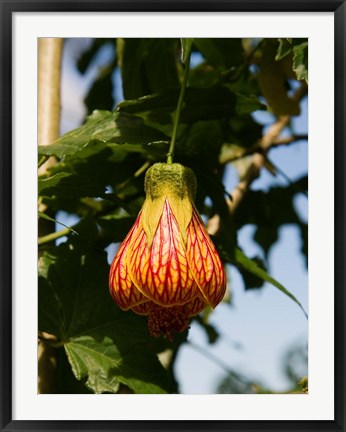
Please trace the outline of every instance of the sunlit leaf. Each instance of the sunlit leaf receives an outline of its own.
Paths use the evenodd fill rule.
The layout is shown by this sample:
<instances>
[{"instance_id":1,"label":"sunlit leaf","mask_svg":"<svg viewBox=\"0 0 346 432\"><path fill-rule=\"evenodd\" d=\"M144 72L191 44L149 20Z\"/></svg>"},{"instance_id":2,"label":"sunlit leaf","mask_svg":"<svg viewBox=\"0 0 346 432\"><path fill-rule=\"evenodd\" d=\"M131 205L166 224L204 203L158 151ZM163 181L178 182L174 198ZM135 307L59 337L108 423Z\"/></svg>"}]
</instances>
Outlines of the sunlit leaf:
<instances>
[{"instance_id":1,"label":"sunlit leaf","mask_svg":"<svg viewBox=\"0 0 346 432\"><path fill-rule=\"evenodd\" d=\"M102 151L107 143L117 143L142 144L160 141L166 141L168 138L161 132L151 127L144 124L142 119L126 113L103 111L94 111L87 119L85 124L67 133L55 141L51 146L39 146L39 155L54 155L60 158L76 156L84 158Z\"/></svg>"},{"instance_id":2,"label":"sunlit leaf","mask_svg":"<svg viewBox=\"0 0 346 432\"><path fill-rule=\"evenodd\" d=\"M268 282L273 285L290 298L301 308L307 318L307 314L304 309L302 305L293 294L289 291L281 284L269 275L262 269L258 266L256 262L247 257L238 247L235 253L235 259L237 264L258 277Z\"/></svg>"},{"instance_id":3,"label":"sunlit leaf","mask_svg":"<svg viewBox=\"0 0 346 432\"><path fill-rule=\"evenodd\" d=\"M301 44L294 47L293 50L294 55L293 56L293 69L296 73L298 81L299 80L304 80L308 83L308 43L306 42Z\"/></svg>"},{"instance_id":4,"label":"sunlit leaf","mask_svg":"<svg viewBox=\"0 0 346 432\"><path fill-rule=\"evenodd\" d=\"M292 47L292 45L289 39L285 38L279 38L279 44L276 56L275 55L275 60L278 61L280 60L286 56L291 53Z\"/></svg>"}]
</instances>

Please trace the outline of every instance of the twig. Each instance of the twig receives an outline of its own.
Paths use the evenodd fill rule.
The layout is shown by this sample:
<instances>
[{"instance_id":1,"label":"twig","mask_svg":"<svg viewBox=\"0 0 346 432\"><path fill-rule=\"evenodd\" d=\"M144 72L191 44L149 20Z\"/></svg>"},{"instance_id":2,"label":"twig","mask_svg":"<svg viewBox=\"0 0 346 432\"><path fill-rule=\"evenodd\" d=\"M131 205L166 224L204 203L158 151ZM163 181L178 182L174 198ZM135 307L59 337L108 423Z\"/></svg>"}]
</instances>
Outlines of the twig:
<instances>
[{"instance_id":1,"label":"twig","mask_svg":"<svg viewBox=\"0 0 346 432\"><path fill-rule=\"evenodd\" d=\"M133 175L133 176L129 178L122 183L117 187L117 193L118 193L124 189L131 181L133 178L137 178L138 177L146 171L149 167L151 163L148 161L146 161Z\"/></svg>"},{"instance_id":2,"label":"twig","mask_svg":"<svg viewBox=\"0 0 346 432\"><path fill-rule=\"evenodd\" d=\"M39 342L45 343L54 348L59 348L63 346L66 342L67 341L56 340L58 339L54 336L44 332L39 332L38 336Z\"/></svg>"},{"instance_id":3,"label":"twig","mask_svg":"<svg viewBox=\"0 0 346 432\"><path fill-rule=\"evenodd\" d=\"M252 156L251 163L245 174L241 180L232 192L231 191L232 200L226 198L226 200L230 213L234 213L237 208L245 195L249 189L253 181L258 178L261 169L265 163L265 157L261 154L257 153Z\"/></svg>"},{"instance_id":4,"label":"twig","mask_svg":"<svg viewBox=\"0 0 346 432\"><path fill-rule=\"evenodd\" d=\"M222 165L227 163L234 162L240 159L251 155L255 153L263 153L277 147L285 145L289 145L299 141L308 139L308 135L292 135L285 137L279 137L274 140L270 145L268 145L267 149L263 149L262 140L257 143L251 147L247 148L239 147L238 146L235 152L232 148L228 153L226 149L224 156L222 154L219 160Z\"/></svg>"},{"instance_id":5,"label":"twig","mask_svg":"<svg viewBox=\"0 0 346 432\"><path fill-rule=\"evenodd\" d=\"M65 229L59 231L53 232L44 236L39 237L38 240L38 244L40 245L51 242L52 241L65 236L72 232L73 231L69 228L65 228Z\"/></svg>"},{"instance_id":6,"label":"twig","mask_svg":"<svg viewBox=\"0 0 346 432\"><path fill-rule=\"evenodd\" d=\"M287 174L279 167L271 161L270 162L271 166L272 165L276 172L277 172L285 179L288 184L294 188L297 192L302 193L307 197L308 197L308 195L307 191L302 189L302 188L297 187L297 186Z\"/></svg>"},{"instance_id":7,"label":"twig","mask_svg":"<svg viewBox=\"0 0 346 432\"><path fill-rule=\"evenodd\" d=\"M189 341L188 343L187 341L188 346L189 346L204 356L216 364L221 368L229 375L233 377L243 384L249 385L253 384L243 378L237 373L229 368L224 362L210 352L206 350L202 347L194 343Z\"/></svg>"},{"instance_id":8,"label":"twig","mask_svg":"<svg viewBox=\"0 0 346 432\"><path fill-rule=\"evenodd\" d=\"M246 193L249 189L251 184L259 175L261 168L265 166L267 152L278 139L282 131L289 123L290 119L290 115L283 115L278 117L276 121L262 138L259 144L262 152L253 154L249 168L235 189L231 192L232 200L226 200L230 211L232 213L236 210ZM302 84L297 90L292 99L299 101L306 93L307 89L306 84Z\"/></svg>"},{"instance_id":9,"label":"twig","mask_svg":"<svg viewBox=\"0 0 346 432\"><path fill-rule=\"evenodd\" d=\"M272 147L283 145L288 145L295 142L303 140L306 141L308 140L308 135L304 134L299 134L295 135L284 137L277 138L272 144Z\"/></svg>"},{"instance_id":10,"label":"twig","mask_svg":"<svg viewBox=\"0 0 346 432\"><path fill-rule=\"evenodd\" d=\"M278 145L288 144L295 141L285 140L279 137L282 131L289 123L291 117L288 115L283 115L278 117L276 121L269 129L257 145L257 149L251 149L252 159L251 157L251 162L245 174L235 188L231 193L232 199L227 198L226 202L230 213L233 214L237 209L254 180L258 178L260 171L266 164L266 154L269 150L271 148ZM207 228L209 234L214 235L217 233L220 227L220 216L216 214L208 221ZM292 98L294 100L299 101L307 94L307 87L306 83L302 83ZM243 157L243 155L236 158Z\"/></svg>"}]
</instances>

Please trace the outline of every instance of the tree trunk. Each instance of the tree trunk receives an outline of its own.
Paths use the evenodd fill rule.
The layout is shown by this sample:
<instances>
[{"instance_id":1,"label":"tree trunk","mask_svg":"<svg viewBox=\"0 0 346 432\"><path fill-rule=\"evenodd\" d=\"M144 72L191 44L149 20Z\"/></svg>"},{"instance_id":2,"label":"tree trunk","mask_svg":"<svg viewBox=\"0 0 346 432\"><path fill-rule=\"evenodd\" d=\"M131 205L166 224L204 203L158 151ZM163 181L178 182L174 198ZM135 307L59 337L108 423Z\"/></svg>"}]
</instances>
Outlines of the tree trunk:
<instances>
[{"instance_id":1,"label":"tree trunk","mask_svg":"<svg viewBox=\"0 0 346 432\"><path fill-rule=\"evenodd\" d=\"M38 43L38 145L48 145L54 141L59 136L60 122L60 77L63 42L63 38L39 38ZM54 393L54 381L56 362L55 348L41 341L38 343L38 393ZM39 237L54 231L55 227L53 223L45 219L39 219L38 229ZM55 163L55 158L50 158L39 168L38 175L45 174L48 168ZM40 211L47 211L47 207L40 203ZM45 339L49 339L51 335L44 335Z\"/></svg>"}]
</instances>

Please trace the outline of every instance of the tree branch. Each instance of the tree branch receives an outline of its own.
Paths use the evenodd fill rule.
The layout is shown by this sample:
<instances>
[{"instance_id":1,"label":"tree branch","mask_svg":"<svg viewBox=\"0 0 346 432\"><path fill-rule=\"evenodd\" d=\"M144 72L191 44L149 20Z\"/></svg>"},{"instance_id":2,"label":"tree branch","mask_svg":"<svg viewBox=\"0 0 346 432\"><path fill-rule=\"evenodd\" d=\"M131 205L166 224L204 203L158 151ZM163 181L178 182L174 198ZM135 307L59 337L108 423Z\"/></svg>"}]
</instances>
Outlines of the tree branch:
<instances>
[{"instance_id":1,"label":"tree branch","mask_svg":"<svg viewBox=\"0 0 346 432\"><path fill-rule=\"evenodd\" d=\"M39 38L38 43L38 130L38 139L39 145L49 145L59 136L60 120L60 74L63 38Z\"/></svg>"},{"instance_id":2,"label":"tree branch","mask_svg":"<svg viewBox=\"0 0 346 432\"><path fill-rule=\"evenodd\" d=\"M308 140L308 135L302 134L295 134L290 136L284 137L278 137L268 143L263 143L263 138L256 144L249 148L240 147L236 146L232 146L229 151L225 150L225 151L221 156L219 160L222 165L228 163L236 161L247 156L249 156L255 153L261 153L268 152L270 149L285 145L289 145L297 142L303 140Z\"/></svg>"},{"instance_id":3,"label":"tree branch","mask_svg":"<svg viewBox=\"0 0 346 432\"><path fill-rule=\"evenodd\" d=\"M266 166L266 154L272 147L280 145L289 144L294 141L292 136L290 140L279 137L284 128L289 124L291 117L288 115L282 115L273 123L257 145L256 149L252 148L249 154L253 154L251 160L249 167L235 188L231 193L232 199L226 199L227 205L231 214L235 212L249 189L253 181L258 178L259 175L262 168ZM214 235L218 232L220 225L220 217L216 213L208 222L207 228L210 235ZM293 97L294 100L299 101L307 94L307 86L304 81L297 90ZM245 155L235 157L237 159L246 155Z\"/></svg>"},{"instance_id":4,"label":"tree branch","mask_svg":"<svg viewBox=\"0 0 346 432\"><path fill-rule=\"evenodd\" d=\"M288 115L283 115L278 117L275 123L269 128L267 132L262 138L259 144L261 151L260 153L255 153L252 158L249 168L235 189L231 192L232 200L228 199L227 202L230 212L233 213L239 205L247 191L248 191L251 184L259 175L260 171L266 164L266 154L271 147L276 144L283 129L289 124L291 117ZM300 101L305 95L307 91L307 87L304 82L297 90L293 98L295 100Z\"/></svg>"},{"instance_id":5,"label":"tree branch","mask_svg":"<svg viewBox=\"0 0 346 432\"><path fill-rule=\"evenodd\" d=\"M38 145L48 145L52 142L59 136L60 120L60 74L63 39L59 38L38 38ZM38 393L53 393L56 364L56 353L54 348L41 340L38 345ZM40 236L43 236L52 230L52 222L41 219L38 227ZM49 167L56 161L52 158L47 160L41 158L38 172L40 175L45 173ZM45 211L45 207L41 204L38 210ZM45 337L50 338L46 333Z\"/></svg>"},{"instance_id":6,"label":"tree branch","mask_svg":"<svg viewBox=\"0 0 346 432\"><path fill-rule=\"evenodd\" d=\"M71 233L72 231L69 227L66 228L59 231L55 231L51 233L44 236L39 237L38 240L38 244L40 245L51 242L52 241L65 236Z\"/></svg>"}]
</instances>

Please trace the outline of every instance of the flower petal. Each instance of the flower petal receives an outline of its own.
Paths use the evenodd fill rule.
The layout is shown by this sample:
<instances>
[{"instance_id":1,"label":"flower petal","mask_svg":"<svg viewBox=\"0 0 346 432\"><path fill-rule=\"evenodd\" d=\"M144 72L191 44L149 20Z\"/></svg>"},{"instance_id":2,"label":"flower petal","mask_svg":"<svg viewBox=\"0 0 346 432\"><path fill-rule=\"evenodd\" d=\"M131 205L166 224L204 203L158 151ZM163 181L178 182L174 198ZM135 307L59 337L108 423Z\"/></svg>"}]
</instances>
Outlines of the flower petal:
<instances>
[{"instance_id":1,"label":"flower petal","mask_svg":"<svg viewBox=\"0 0 346 432\"><path fill-rule=\"evenodd\" d=\"M175 307L179 308L183 308L186 313L188 317L197 315L199 313L207 306L206 301L199 295L183 305ZM147 301L131 308L131 310L137 314L142 315L150 315L152 310L157 309L158 305L151 301ZM167 307L162 309L168 309Z\"/></svg>"},{"instance_id":2,"label":"flower petal","mask_svg":"<svg viewBox=\"0 0 346 432\"><path fill-rule=\"evenodd\" d=\"M137 314L142 315L149 315L151 308L154 303L150 301L147 301L131 308L132 311Z\"/></svg>"},{"instance_id":3,"label":"flower petal","mask_svg":"<svg viewBox=\"0 0 346 432\"><path fill-rule=\"evenodd\" d=\"M216 249L204 227L199 215L194 207L192 219L187 231L187 255L189 265L194 277L203 296L214 309L222 299L225 293L226 287L226 278L224 269Z\"/></svg>"},{"instance_id":4,"label":"flower petal","mask_svg":"<svg viewBox=\"0 0 346 432\"><path fill-rule=\"evenodd\" d=\"M194 316L201 312L207 305L204 299L202 299L198 296L196 296L196 297L185 305L186 307L187 312L188 316Z\"/></svg>"},{"instance_id":5,"label":"flower petal","mask_svg":"<svg viewBox=\"0 0 346 432\"><path fill-rule=\"evenodd\" d=\"M139 231L143 231L140 224L141 218L141 213L130 231L121 245L111 265L109 277L109 290L114 300L123 310L127 310L146 301L148 301L139 290L134 285L129 275L128 266L126 263L126 255L132 253L130 247L132 236Z\"/></svg>"},{"instance_id":6,"label":"flower petal","mask_svg":"<svg viewBox=\"0 0 346 432\"><path fill-rule=\"evenodd\" d=\"M134 253L126 258L131 278L140 291L148 298L154 302L164 307L168 307L184 304L196 296L198 289L188 265L184 244L177 222L171 210L168 200L166 200L163 209L162 215L157 228L151 247L148 247L147 238L144 232L139 230L135 232L131 241L131 249Z\"/></svg>"}]
</instances>

